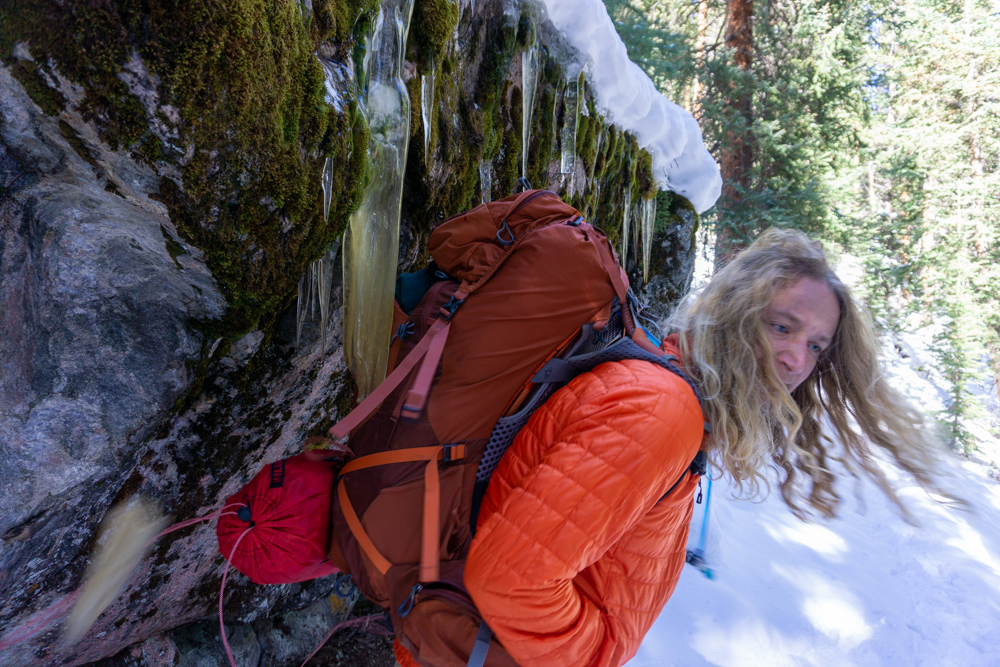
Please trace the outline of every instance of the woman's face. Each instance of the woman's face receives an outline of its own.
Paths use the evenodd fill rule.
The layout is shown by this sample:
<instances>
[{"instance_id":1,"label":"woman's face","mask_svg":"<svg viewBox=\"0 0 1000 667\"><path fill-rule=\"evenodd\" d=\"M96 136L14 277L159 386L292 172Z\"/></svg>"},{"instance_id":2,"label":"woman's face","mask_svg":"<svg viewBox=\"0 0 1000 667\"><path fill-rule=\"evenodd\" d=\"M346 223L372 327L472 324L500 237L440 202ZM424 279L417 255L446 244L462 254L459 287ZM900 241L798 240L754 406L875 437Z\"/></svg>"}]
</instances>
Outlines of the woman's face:
<instances>
[{"instance_id":1,"label":"woman's face","mask_svg":"<svg viewBox=\"0 0 1000 667\"><path fill-rule=\"evenodd\" d=\"M826 282L810 278L804 278L777 291L764 314L764 321L772 349L775 366L779 376L790 392L800 385L812 372L821 353L832 343L840 319L840 308L835 294Z\"/></svg>"}]
</instances>

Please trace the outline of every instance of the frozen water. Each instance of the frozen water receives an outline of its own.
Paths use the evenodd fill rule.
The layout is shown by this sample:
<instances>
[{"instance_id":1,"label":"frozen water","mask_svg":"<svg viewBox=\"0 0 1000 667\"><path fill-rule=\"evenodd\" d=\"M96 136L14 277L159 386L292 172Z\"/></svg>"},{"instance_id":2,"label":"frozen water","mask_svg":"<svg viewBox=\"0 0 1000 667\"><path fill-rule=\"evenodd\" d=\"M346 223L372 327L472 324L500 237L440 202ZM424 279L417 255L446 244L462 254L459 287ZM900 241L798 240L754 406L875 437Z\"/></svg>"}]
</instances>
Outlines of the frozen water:
<instances>
[{"instance_id":1,"label":"frozen water","mask_svg":"<svg viewBox=\"0 0 1000 667\"><path fill-rule=\"evenodd\" d=\"M649 280L649 272L650 268L657 200L654 197L649 199L645 199L640 202L641 210L642 238L643 266L643 278L644 284L648 284Z\"/></svg>"},{"instance_id":2,"label":"frozen water","mask_svg":"<svg viewBox=\"0 0 1000 667\"><path fill-rule=\"evenodd\" d=\"M366 397L385 377L392 316L392 304L399 239L400 209L409 133L410 102L402 77L404 48L414 0L384 0L371 36L367 41L364 60L364 77L369 83L364 100L370 131L368 151L373 177L363 196L358 210L352 215L345 233L343 266L344 278L344 358L358 385L358 399Z\"/></svg>"},{"instance_id":3,"label":"frozen water","mask_svg":"<svg viewBox=\"0 0 1000 667\"><path fill-rule=\"evenodd\" d=\"M631 202L632 195L630 185L626 190L623 202L623 218L621 242L621 266L627 269L628 250L630 242L630 231L631 211L632 207Z\"/></svg>"},{"instance_id":4,"label":"frozen water","mask_svg":"<svg viewBox=\"0 0 1000 667\"><path fill-rule=\"evenodd\" d=\"M700 214L711 207L720 195L722 182L718 166L704 146L700 129L691 114L664 97L640 68L628 59L627 53L601 0L532 0L544 10L553 24L579 53L581 62L593 61L593 66L586 68L587 79L594 92L598 109L608 120L631 132L641 146L652 154L654 175L661 187L677 192L687 198Z\"/></svg>"},{"instance_id":5,"label":"frozen water","mask_svg":"<svg viewBox=\"0 0 1000 667\"><path fill-rule=\"evenodd\" d=\"M580 77L572 77L567 83L563 98L564 108L564 120L560 138L561 146L561 156L560 165L562 174L573 174L575 171L577 130L581 96Z\"/></svg>"},{"instance_id":6,"label":"frozen water","mask_svg":"<svg viewBox=\"0 0 1000 667\"><path fill-rule=\"evenodd\" d=\"M329 212L332 198L333 176L333 166L331 157L326 157L321 177L321 184L323 195L323 213L324 225L328 224Z\"/></svg>"},{"instance_id":7,"label":"frozen water","mask_svg":"<svg viewBox=\"0 0 1000 667\"><path fill-rule=\"evenodd\" d=\"M539 68L539 52L537 43L533 38L531 43L527 45L522 53L522 176L527 178L527 169L532 113L534 106Z\"/></svg>"},{"instance_id":8,"label":"frozen water","mask_svg":"<svg viewBox=\"0 0 1000 667\"><path fill-rule=\"evenodd\" d=\"M491 201L492 185L492 162L488 159L481 159L479 165L480 184L481 194L481 200L483 204Z\"/></svg>"},{"instance_id":9,"label":"frozen water","mask_svg":"<svg viewBox=\"0 0 1000 667\"><path fill-rule=\"evenodd\" d=\"M431 153L431 125L435 100L435 82L436 72L434 59L431 57L428 64L428 70L421 78L421 114L423 126L425 157L425 163L430 165Z\"/></svg>"}]
</instances>

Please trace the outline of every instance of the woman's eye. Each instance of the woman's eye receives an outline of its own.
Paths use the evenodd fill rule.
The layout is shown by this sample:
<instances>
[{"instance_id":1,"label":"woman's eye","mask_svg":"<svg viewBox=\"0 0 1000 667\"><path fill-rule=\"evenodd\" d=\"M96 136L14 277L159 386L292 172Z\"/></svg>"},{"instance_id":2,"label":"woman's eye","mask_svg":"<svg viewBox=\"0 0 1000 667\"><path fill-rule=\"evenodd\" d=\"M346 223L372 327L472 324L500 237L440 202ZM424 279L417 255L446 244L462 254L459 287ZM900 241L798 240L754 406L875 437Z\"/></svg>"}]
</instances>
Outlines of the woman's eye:
<instances>
[{"instance_id":1,"label":"woman's eye","mask_svg":"<svg viewBox=\"0 0 1000 667\"><path fill-rule=\"evenodd\" d=\"M773 325L774 329L780 333L788 333L789 331L788 327L782 324L777 323L773 323Z\"/></svg>"},{"instance_id":2,"label":"woman's eye","mask_svg":"<svg viewBox=\"0 0 1000 667\"><path fill-rule=\"evenodd\" d=\"M809 345L809 346L811 350L814 353L818 355L818 354L822 353L823 349L820 345L813 343Z\"/></svg>"}]
</instances>

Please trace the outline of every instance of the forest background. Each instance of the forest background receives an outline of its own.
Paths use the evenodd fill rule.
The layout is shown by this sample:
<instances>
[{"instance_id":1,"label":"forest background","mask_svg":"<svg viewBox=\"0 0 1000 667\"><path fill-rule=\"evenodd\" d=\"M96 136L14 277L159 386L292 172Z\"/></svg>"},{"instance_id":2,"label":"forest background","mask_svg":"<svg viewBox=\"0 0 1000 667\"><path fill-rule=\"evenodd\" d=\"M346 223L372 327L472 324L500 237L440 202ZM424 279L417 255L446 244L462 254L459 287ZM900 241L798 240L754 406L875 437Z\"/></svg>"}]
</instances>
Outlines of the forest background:
<instances>
[{"instance_id":1,"label":"forest background","mask_svg":"<svg viewBox=\"0 0 1000 667\"><path fill-rule=\"evenodd\" d=\"M937 416L951 444L969 454L977 445L968 420L982 415L983 404L971 390L973 383L989 379L1000 397L1000 0L604 0L629 53L668 97L683 105L699 119L707 146L721 165L724 187L719 203L702 217L703 228L714 234L717 264L769 226L798 228L859 259L865 271L861 290L879 324L891 334L916 325L931 329L937 368L950 389L945 411Z\"/></svg>"}]
</instances>

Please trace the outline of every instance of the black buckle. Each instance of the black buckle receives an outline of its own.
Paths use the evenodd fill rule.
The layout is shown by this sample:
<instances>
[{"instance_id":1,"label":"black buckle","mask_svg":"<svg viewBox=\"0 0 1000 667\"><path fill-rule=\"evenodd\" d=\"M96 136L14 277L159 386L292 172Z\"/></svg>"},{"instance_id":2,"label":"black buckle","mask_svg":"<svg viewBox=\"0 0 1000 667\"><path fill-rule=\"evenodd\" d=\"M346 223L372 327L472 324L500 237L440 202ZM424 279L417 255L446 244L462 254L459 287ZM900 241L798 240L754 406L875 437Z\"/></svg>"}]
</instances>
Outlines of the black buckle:
<instances>
[{"instance_id":1,"label":"black buckle","mask_svg":"<svg viewBox=\"0 0 1000 667\"><path fill-rule=\"evenodd\" d=\"M707 453L703 450L699 450L693 460L689 469L691 473L701 476L705 475L707 471Z\"/></svg>"},{"instance_id":2,"label":"black buckle","mask_svg":"<svg viewBox=\"0 0 1000 667\"><path fill-rule=\"evenodd\" d=\"M571 226L578 227L583 221L582 216L576 216L576 217L566 222Z\"/></svg>"},{"instance_id":3,"label":"black buckle","mask_svg":"<svg viewBox=\"0 0 1000 667\"><path fill-rule=\"evenodd\" d=\"M449 321L459 307L464 303L464 299L456 299L453 294L446 303L441 307L440 315Z\"/></svg>"},{"instance_id":4,"label":"black buckle","mask_svg":"<svg viewBox=\"0 0 1000 667\"><path fill-rule=\"evenodd\" d=\"M442 462L447 463L458 460L463 457L453 456L453 451L460 445L454 444L448 444L443 446Z\"/></svg>"}]
</instances>

